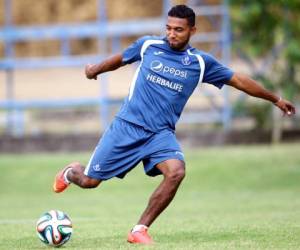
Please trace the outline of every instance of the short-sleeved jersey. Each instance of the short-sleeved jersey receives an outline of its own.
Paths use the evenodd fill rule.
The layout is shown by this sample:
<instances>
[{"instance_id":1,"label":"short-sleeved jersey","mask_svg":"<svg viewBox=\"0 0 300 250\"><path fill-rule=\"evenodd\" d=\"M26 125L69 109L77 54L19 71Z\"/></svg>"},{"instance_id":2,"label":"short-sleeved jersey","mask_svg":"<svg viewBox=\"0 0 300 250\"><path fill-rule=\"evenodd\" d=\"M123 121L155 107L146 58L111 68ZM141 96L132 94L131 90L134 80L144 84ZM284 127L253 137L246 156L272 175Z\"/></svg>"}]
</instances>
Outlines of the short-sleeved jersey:
<instances>
[{"instance_id":1,"label":"short-sleeved jersey","mask_svg":"<svg viewBox=\"0 0 300 250\"><path fill-rule=\"evenodd\" d=\"M117 116L127 121L143 127L147 130L154 132L158 132L164 129L175 130L175 126L181 114L186 103L198 84L204 82L212 84L220 88L230 80L233 74L231 70L220 63L212 56L204 52L188 46L185 50L177 51L172 49L165 38L150 36L146 36L139 39L126 49L123 53L123 64L129 64L140 60L140 62L132 81L129 92Z\"/></svg>"}]
</instances>

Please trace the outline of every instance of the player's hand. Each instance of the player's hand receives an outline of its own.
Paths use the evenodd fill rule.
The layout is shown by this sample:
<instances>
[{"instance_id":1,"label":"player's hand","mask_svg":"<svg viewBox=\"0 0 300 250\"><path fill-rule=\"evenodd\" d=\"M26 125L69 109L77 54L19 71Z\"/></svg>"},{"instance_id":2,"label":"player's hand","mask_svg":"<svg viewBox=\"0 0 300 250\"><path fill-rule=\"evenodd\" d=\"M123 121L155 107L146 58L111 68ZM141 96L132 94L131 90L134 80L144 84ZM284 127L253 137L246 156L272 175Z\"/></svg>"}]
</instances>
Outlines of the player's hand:
<instances>
[{"instance_id":1,"label":"player's hand","mask_svg":"<svg viewBox=\"0 0 300 250\"><path fill-rule=\"evenodd\" d=\"M97 80L97 72L95 70L95 64L87 64L85 68L85 72L86 76L88 79L92 79Z\"/></svg>"},{"instance_id":2,"label":"player's hand","mask_svg":"<svg viewBox=\"0 0 300 250\"><path fill-rule=\"evenodd\" d=\"M295 114L296 112L296 110L294 106L289 101L279 98L281 99L274 104L283 111L285 115L291 116Z\"/></svg>"}]
</instances>

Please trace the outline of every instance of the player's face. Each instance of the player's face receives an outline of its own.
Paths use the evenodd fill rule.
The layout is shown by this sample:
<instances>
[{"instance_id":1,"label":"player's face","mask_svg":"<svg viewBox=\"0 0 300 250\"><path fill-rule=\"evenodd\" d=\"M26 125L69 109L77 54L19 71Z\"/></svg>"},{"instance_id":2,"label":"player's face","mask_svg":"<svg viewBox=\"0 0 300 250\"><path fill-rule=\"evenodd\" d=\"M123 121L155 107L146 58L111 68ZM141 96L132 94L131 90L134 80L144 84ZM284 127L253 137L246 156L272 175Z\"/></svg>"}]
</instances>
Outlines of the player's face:
<instances>
[{"instance_id":1,"label":"player's face","mask_svg":"<svg viewBox=\"0 0 300 250\"><path fill-rule=\"evenodd\" d=\"M168 41L171 48L177 50L183 50L186 46L188 43L191 36L195 33L196 29L195 27L192 27L188 25L188 20L184 18L182 18L172 17L168 16L166 27L166 36Z\"/></svg>"}]
</instances>

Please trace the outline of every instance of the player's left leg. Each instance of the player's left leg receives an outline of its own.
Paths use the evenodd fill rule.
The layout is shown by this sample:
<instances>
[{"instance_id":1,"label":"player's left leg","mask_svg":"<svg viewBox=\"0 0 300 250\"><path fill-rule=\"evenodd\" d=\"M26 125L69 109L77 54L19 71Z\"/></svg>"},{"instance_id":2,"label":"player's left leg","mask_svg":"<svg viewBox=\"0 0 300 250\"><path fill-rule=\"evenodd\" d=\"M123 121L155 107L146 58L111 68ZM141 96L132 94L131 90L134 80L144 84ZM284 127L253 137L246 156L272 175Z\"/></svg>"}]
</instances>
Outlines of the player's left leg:
<instances>
[{"instance_id":1,"label":"player's left leg","mask_svg":"<svg viewBox=\"0 0 300 250\"><path fill-rule=\"evenodd\" d=\"M185 165L183 161L176 159L170 159L156 165L156 166L163 174L164 178L158 187L151 196L148 205L146 209L139 220L139 224L145 225L149 227L158 216L170 203L174 197L180 184L185 176Z\"/></svg>"},{"instance_id":2,"label":"player's left leg","mask_svg":"<svg viewBox=\"0 0 300 250\"><path fill-rule=\"evenodd\" d=\"M143 213L139 221L137 226L129 233L128 237L128 241L132 243L141 243L148 244L152 243L152 239L147 233L148 228L160 214L170 203L173 199L177 191L180 184L185 176L185 165L183 161L176 159L172 159L161 162L155 166L163 173L164 178L158 187L151 196L147 207Z\"/></svg>"}]
</instances>

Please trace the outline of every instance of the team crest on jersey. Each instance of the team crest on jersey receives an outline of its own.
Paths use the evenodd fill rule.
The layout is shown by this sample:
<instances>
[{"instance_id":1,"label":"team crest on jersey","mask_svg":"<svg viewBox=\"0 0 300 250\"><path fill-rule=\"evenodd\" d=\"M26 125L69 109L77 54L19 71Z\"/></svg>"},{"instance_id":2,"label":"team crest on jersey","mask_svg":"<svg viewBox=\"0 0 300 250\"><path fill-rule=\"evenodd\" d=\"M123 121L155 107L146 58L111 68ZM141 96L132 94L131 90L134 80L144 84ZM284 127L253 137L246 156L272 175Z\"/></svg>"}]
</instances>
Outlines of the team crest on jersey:
<instances>
[{"instance_id":1,"label":"team crest on jersey","mask_svg":"<svg viewBox=\"0 0 300 250\"><path fill-rule=\"evenodd\" d=\"M93 171L100 171L101 169L100 165L98 164L95 165L91 167L95 170Z\"/></svg>"},{"instance_id":2,"label":"team crest on jersey","mask_svg":"<svg viewBox=\"0 0 300 250\"><path fill-rule=\"evenodd\" d=\"M182 61L181 59L183 65L187 65L186 66L191 64L191 61L189 56L188 55L183 58L182 57Z\"/></svg>"}]
</instances>

